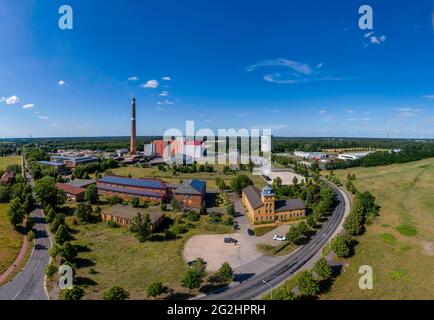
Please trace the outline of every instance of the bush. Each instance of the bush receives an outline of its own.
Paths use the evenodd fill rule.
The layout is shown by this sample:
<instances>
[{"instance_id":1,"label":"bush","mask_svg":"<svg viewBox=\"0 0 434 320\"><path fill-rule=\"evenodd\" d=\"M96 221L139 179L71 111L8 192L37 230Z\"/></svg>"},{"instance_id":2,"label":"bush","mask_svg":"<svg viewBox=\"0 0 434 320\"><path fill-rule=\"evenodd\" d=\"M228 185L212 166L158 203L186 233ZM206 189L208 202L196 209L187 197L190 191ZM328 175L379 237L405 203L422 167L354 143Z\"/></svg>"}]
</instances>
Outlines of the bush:
<instances>
[{"instance_id":1,"label":"bush","mask_svg":"<svg viewBox=\"0 0 434 320\"><path fill-rule=\"evenodd\" d=\"M35 232L34 234L33 230L32 230L28 232L27 237L28 241L33 241L35 237Z\"/></svg>"},{"instance_id":2,"label":"bush","mask_svg":"<svg viewBox=\"0 0 434 320\"><path fill-rule=\"evenodd\" d=\"M297 285L300 290L303 294L305 296L309 297L313 297L317 296L320 292L319 284L318 283L313 277L312 272L308 271L303 271L297 281Z\"/></svg>"},{"instance_id":3,"label":"bush","mask_svg":"<svg viewBox=\"0 0 434 320\"><path fill-rule=\"evenodd\" d=\"M107 221L106 223L109 228L118 228L119 226L118 224L113 221L109 220L111 221Z\"/></svg>"},{"instance_id":4,"label":"bush","mask_svg":"<svg viewBox=\"0 0 434 320\"><path fill-rule=\"evenodd\" d=\"M190 210L187 215L187 218L191 221L198 221L200 219L200 215L196 212L192 210Z\"/></svg>"},{"instance_id":5,"label":"bush","mask_svg":"<svg viewBox=\"0 0 434 320\"><path fill-rule=\"evenodd\" d=\"M58 271L58 267L55 265L51 263L52 264L47 265L45 269L45 273L47 277L51 279Z\"/></svg>"},{"instance_id":6,"label":"bush","mask_svg":"<svg viewBox=\"0 0 434 320\"><path fill-rule=\"evenodd\" d=\"M231 267L228 262L224 262L218 271L218 273L217 274L221 282L228 282L232 281L233 277L233 271Z\"/></svg>"},{"instance_id":7,"label":"bush","mask_svg":"<svg viewBox=\"0 0 434 320\"><path fill-rule=\"evenodd\" d=\"M137 208L140 206L140 198L136 197L132 197L134 198L131 198L130 203L132 207Z\"/></svg>"},{"instance_id":8,"label":"bush","mask_svg":"<svg viewBox=\"0 0 434 320\"><path fill-rule=\"evenodd\" d=\"M147 288L146 291L148 297L155 297L159 296L168 292L168 287L163 285L164 284L160 281L159 281L151 283Z\"/></svg>"},{"instance_id":9,"label":"bush","mask_svg":"<svg viewBox=\"0 0 434 320\"><path fill-rule=\"evenodd\" d=\"M115 286L107 290L103 295L103 300L127 300L129 297L129 293L119 286Z\"/></svg>"},{"instance_id":10,"label":"bush","mask_svg":"<svg viewBox=\"0 0 434 320\"><path fill-rule=\"evenodd\" d=\"M123 203L123 199L117 196L113 196L108 199L109 206L113 206L117 204L121 204Z\"/></svg>"},{"instance_id":11,"label":"bush","mask_svg":"<svg viewBox=\"0 0 434 320\"><path fill-rule=\"evenodd\" d=\"M63 296L64 300L81 300L85 293L84 289L77 285L75 285L70 289L66 289L66 291L64 291Z\"/></svg>"},{"instance_id":12,"label":"bush","mask_svg":"<svg viewBox=\"0 0 434 320\"><path fill-rule=\"evenodd\" d=\"M339 258L345 258L349 256L351 252L351 248L348 240L347 238L341 235L337 235L335 239L333 239L331 243L331 247L332 249Z\"/></svg>"}]
</instances>

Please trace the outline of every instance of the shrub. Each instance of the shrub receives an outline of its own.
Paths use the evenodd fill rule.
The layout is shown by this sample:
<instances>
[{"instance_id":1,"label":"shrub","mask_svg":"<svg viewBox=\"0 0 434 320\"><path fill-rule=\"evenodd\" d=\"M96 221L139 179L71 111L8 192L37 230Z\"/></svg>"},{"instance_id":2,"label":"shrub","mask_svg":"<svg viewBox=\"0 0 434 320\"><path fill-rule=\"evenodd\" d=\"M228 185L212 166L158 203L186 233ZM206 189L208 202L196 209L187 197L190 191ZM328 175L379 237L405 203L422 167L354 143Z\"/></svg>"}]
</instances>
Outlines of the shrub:
<instances>
[{"instance_id":1,"label":"shrub","mask_svg":"<svg viewBox=\"0 0 434 320\"><path fill-rule=\"evenodd\" d=\"M84 289L77 285L75 285L70 289L66 289L66 291L64 291L63 296L64 300L81 300L85 293Z\"/></svg>"},{"instance_id":2,"label":"shrub","mask_svg":"<svg viewBox=\"0 0 434 320\"><path fill-rule=\"evenodd\" d=\"M28 241L33 241L35 237L35 232L34 234L33 230L32 230L28 232L27 237Z\"/></svg>"},{"instance_id":3,"label":"shrub","mask_svg":"<svg viewBox=\"0 0 434 320\"><path fill-rule=\"evenodd\" d=\"M164 284L160 281L159 281L151 283L147 288L146 291L148 297L155 297L159 296L168 292L168 287L163 285Z\"/></svg>"},{"instance_id":4,"label":"shrub","mask_svg":"<svg viewBox=\"0 0 434 320\"><path fill-rule=\"evenodd\" d=\"M107 290L103 295L103 300L127 300L129 297L129 293L119 286L115 286Z\"/></svg>"},{"instance_id":5,"label":"shrub","mask_svg":"<svg viewBox=\"0 0 434 320\"><path fill-rule=\"evenodd\" d=\"M339 235L334 239L333 239L331 243L331 247L332 249L339 258L345 258L349 256L351 252L350 244L348 240L344 236L340 235Z\"/></svg>"},{"instance_id":6,"label":"shrub","mask_svg":"<svg viewBox=\"0 0 434 320\"><path fill-rule=\"evenodd\" d=\"M55 265L51 263L52 264L47 265L45 269L45 273L47 277L51 279L58 271L58 267Z\"/></svg>"},{"instance_id":7,"label":"shrub","mask_svg":"<svg viewBox=\"0 0 434 320\"><path fill-rule=\"evenodd\" d=\"M224 262L218 271L218 273L217 273L220 280L220 281L224 282L228 282L232 281L233 277L233 271L231 267L228 262Z\"/></svg>"}]
</instances>

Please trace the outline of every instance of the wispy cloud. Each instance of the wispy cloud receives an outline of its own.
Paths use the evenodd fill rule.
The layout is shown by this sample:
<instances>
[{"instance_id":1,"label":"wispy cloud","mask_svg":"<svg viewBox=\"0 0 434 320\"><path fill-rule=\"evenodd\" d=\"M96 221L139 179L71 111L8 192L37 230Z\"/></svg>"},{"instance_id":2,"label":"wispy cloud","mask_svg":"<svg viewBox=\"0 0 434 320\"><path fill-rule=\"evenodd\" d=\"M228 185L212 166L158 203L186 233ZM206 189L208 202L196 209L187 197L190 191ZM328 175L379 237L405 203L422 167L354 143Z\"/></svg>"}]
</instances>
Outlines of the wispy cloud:
<instances>
[{"instance_id":1,"label":"wispy cloud","mask_svg":"<svg viewBox=\"0 0 434 320\"><path fill-rule=\"evenodd\" d=\"M157 104L160 105L173 105L174 103L174 102L169 100L166 100L162 101L158 101Z\"/></svg>"},{"instance_id":2,"label":"wispy cloud","mask_svg":"<svg viewBox=\"0 0 434 320\"><path fill-rule=\"evenodd\" d=\"M137 76L132 76L128 78L128 81L138 81L139 79L139 77Z\"/></svg>"},{"instance_id":3,"label":"wispy cloud","mask_svg":"<svg viewBox=\"0 0 434 320\"><path fill-rule=\"evenodd\" d=\"M48 118L50 117L46 116L39 115L38 118L42 120L45 120L50 119Z\"/></svg>"},{"instance_id":4,"label":"wispy cloud","mask_svg":"<svg viewBox=\"0 0 434 320\"><path fill-rule=\"evenodd\" d=\"M423 98L430 101L434 100L434 94L430 95L424 95Z\"/></svg>"},{"instance_id":5,"label":"wispy cloud","mask_svg":"<svg viewBox=\"0 0 434 320\"><path fill-rule=\"evenodd\" d=\"M145 83L141 85L141 87L146 88L150 88L154 89L158 87L159 85L158 81L156 80L150 80Z\"/></svg>"},{"instance_id":6,"label":"wispy cloud","mask_svg":"<svg viewBox=\"0 0 434 320\"><path fill-rule=\"evenodd\" d=\"M158 95L161 96L168 96L169 94L169 92L165 90L163 91Z\"/></svg>"},{"instance_id":7,"label":"wispy cloud","mask_svg":"<svg viewBox=\"0 0 434 320\"><path fill-rule=\"evenodd\" d=\"M169 76L166 76L162 78L162 80L166 81L170 81L173 79Z\"/></svg>"},{"instance_id":8,"label":"wispy cloud","mask_svg":"<svg viewBox=\"0 0 434 320\"><path fill-rule=\"evenodd\" d=\"M21 107L24 109L30 109L34 108L34 104L27 104Z\"/></svg>"},{"instance_id":9,"label":"wispy cloud","mask_svg":"<svg viewBox=\"0 0 434 320\"><path fill-rule=\"evenodd\" d=\"M67 83L63 80L59 80L61 81L58 81L58 85L61 86L67 85L65 84Z\"/></svg>"},{"instance_id":10,"label":"wispy cloud","mask_svg":"<svg viewBox=\"0 0 434 320\"><path fill-rule=\"evenodd\" d=\"M281 58L271 60L264 60L248 66L245 68L249 73L260 68L268 69L270 68L279 69L274 72L265 74L263 77L264 81L281 84L293 84L310 82L315 81L334 81L343 80L342 78L322 75L322 68L324 65L323 61L315 66L317 67L312 67L308 64Z\"/></svg>"},{"instance_id":11,"label":"wispy cloud","mask_svg":"<svg viewBox=\"0 0 434 320\"><path fill-rule=\"evenodd\" d=\"M386 37L385 35L378 36L374 35L374 32L369 32L364 35L364 36L367 40L367 42L364 42L363 47L365 47L365 48L372 44L375 45L380 45L385 42L387 38Z\"/></svg>"}]
</instances>

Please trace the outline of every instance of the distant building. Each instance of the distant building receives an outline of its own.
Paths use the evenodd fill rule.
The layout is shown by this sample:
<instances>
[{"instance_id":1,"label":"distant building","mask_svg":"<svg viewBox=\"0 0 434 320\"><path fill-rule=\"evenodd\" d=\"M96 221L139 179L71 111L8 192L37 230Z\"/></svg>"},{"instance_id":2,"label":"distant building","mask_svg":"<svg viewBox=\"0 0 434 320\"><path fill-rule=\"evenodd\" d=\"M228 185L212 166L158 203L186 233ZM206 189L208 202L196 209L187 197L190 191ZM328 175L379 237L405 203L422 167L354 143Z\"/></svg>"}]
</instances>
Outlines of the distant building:
<instances>
[{"instance_id":1,"label":"distant building","mask_svg":"<svg viewBox=\"0 0 434 320\"><path fill-rule=\"evenodd\" d=\"M182 205L187 208L194 208L198 209L201 207L202 203L205 199L206 193L206 182L201 180L192 179L185 182L172 191L175 199Z\"/></svg>"},{"instance_id":2,"label":"distant building","mask_svg":"<svg viewBox=\"0 0 434 320\"><path fill-rule=\"evenodd\" d=\"M97 187L100 194L111 196L115 195L125 199L136 197L143 199L143 200L155 203L163 203L166 199L168 195L168 189L166 184L162 180L147 178L131 178L119 176L106 176L97 180Z\"/></svg>"},{"instance_id":3,"label":"distant building","mask_svg":"<svg viewBox=\"0 0 434 320\"><path fill-rule=\"evenodd\" d=\"M56 155L50 157L50 162L53 163L62 163L68 168L74 169L75 168L79 165L86 164L98 161L97 157L91 156L61 156Z\"/></svg>"},{"instance_id":4,"label":"distant building","mask_svg":"<svg viewBox=\"0 0 434 320\"><path fill-rule=\"evenodd\" d=\"M0 184L4 185L8 185L12 184L13 180L15 175L13 171L6 171L2 176L0 180Z\"/></svg>"},{"instance_id":5,"label":"distant building","mask_svg":"<svg viewBox=\"0 0 434 320\"><path fill-rule=\"evenodd\" d=\"M124 227L129 227L136 216L137 216L138 212L145 213L144 209L135 208L125 205L117 204L109 209L102 212L101 215L103 221L112 221ZM155 231L162 223L164 220L165 215L161 212L148 212L151 222L151 231Z\"/></svg>"},{"instance_id":6,"label":"distant building","mask_svg":"<svg viewBox=\"0 0 434 320\"><path fill-rule=\"evenodd\" d=\"M129 150L127 149L119 149L117 150L116 151L116 155L119 157L123 157L124 155L129 153Z\"/></svg>"},{"instance_id":7,"label":"distant building","mask_svg":"<svg viewBox=\"0 0 434 320\"><path fill-rule=\"evenodd\" d=\"M338 157L339 159L344 160L357 160L362 158L373 152L359 152L357 153L347 153L339 154Z\"/></svg>"},{"instance_id":8,"label":"distant building","mask_svg":"<svg viewBox=\"0 0 434 320\"><path fill-rule=\"evenodd\" d=\"M84 199L85 194L86 190L85 188L76 187L68 184L61 183L57 183L56 186L59 190L63 190L66 194L68 199L71 200L79 202L83 201Z\"/></svg>"},{"instance_id":9,"label":"distant building","mask_svg":"<svg viewBox=\"0 0 434 320\"><path fill-rule=\"evenodd\" d=\"M305 204L301 199L279 200L275 200L275 195L272 188L269 186L264 187L261 191L253 186L249 186L242 190L242 200L246 208L249 219L253 224L270 223L274 223L278 221L282 222L305 217Z\"/></svg>"},{"instance_id":10,"label":"distant building","mask_svg":"<svg viewBox=\"0 0 434 320\"><path fill-rule=\"evenodd\" d=\"M76 179L72 181L65 184L80 188L84 188L85 189L91 185L92 185L96 184L96 180L92 179Z\"/></svg>"},{"instance_id":11,"label":"distant building","mask_svg":"<svg viewBox=\"0 0 434 320\"><path fill-rule=\"evenodd\" d=\"M144 156L147 157L153 156L156 155L154 144L155 143L148 143L150 144L145 144L144 147Z\"/></svg>"},{"instance_id":12,"label":"distant building","mask_svg":"<svg viewBox=\"0 0 434 320\"><path fill-rule=\"evenodd\" d=\"M66 165L62 162L44 161L38 161L38 164L44 167L48 167L52 168L58 172L62 174L65 174L70 173L71 170L65 166Z\"/></svg>"},{"instance_id":13,"label":"distant building","mask_svg":"<svg viewBox=\"0 0 434 320\"><path fill-rule=\"evenodd\" d=\"M316 160L325 159L327 156L327 154L322 152L310 152L298 151L294 151L294 156L300 158L310 160Z\"/></svg>"},{"instance_id":14,"label":"distant building","mask_svg":"<svg viewBox=\"0 0 434 320\"><path fill-rule=\"evenodd\" d=\"M144 149L144 156L150 156L154 155L158 157L162 157L166 156L172 158L181 155L185 155L189 158L195 159L199 159L203 157L206 149L204 146L202 141L192 140L175 140L168 141L162 140L155 140L149 144L145 144ZM167 154L165 154L165 150L167 147Z\"/></svg>"}]
</instances>

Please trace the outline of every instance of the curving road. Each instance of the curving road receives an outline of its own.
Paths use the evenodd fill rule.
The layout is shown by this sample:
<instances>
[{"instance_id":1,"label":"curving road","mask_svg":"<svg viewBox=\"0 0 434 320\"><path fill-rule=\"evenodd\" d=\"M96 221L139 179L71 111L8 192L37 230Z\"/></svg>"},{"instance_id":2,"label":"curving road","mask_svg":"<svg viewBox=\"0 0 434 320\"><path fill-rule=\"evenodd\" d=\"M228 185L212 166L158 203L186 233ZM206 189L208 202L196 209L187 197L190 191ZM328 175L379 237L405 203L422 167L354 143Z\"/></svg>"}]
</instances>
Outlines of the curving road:
<instances>
[{"instance_id":1,"label":"curving road","mask_svg":"<svg viewBox=\"0 0 434 320\"><path fill-rule=\"evenodd\" d=\"M334 186L331 185L337 196L338 203L332 214L324 225L311 239L306 245L304 245L279 263L262 273L254 276L248 280L237 285L230 287L222 292L198 298L204 300L249 300L259 298L264 294L269 291L271 287L275 288L298 271L305 266L319 254L322 249L333 236L340 231L342 220L349 211L349 200L346 194Z\"/></svg>"},{"instance_id":2,"label":"curving road","mask_svg":"<svg viewBox=\"0 0 434 320\"><path fill-rule=\"evenodd\" d=\"M35 244L34 249L26 265L15 278L0 288L0 300L48 300L48 297L46 293L44 280L45 278L45 267L49 264L50 258L48 251L52 244L49 234L48 226L45 220L43 210L37 209L32 212L32 218L35 223L34 227L35 233ZM33 182L30 175L26 174L26 178L33 187Z\"/></svg>"}]
</instances>

